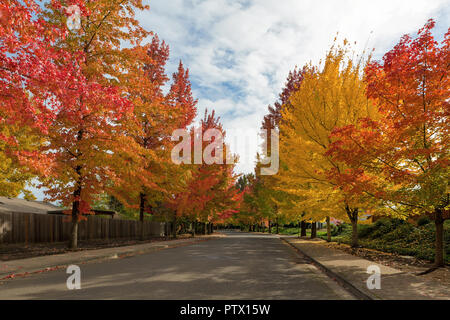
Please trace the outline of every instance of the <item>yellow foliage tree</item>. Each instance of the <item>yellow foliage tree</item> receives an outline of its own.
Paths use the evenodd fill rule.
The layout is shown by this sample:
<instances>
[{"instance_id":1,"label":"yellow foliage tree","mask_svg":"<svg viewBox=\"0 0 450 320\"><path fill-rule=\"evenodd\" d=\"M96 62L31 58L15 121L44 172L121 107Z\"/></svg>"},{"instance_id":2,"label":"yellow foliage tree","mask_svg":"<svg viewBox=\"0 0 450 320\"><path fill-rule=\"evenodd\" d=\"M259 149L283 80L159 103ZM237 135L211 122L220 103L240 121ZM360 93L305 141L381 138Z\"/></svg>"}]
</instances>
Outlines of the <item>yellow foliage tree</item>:
<instances>
[{"instance_id":1,"label":"yellow foliage tree","mask_svg":"<svg viewBox=\"0 0 450 320\"><path fill-rule=\"evenodd\" d=\"M4 120L0 124L0 136L4 137L0 141L0 196L9 197L17 197L22 193L26 199L33 200L35 199L31 192L25 188L35 175L33 169L20 162L20 152L32 153L44 141L37 136L31 134L31 129L26 126L20 126L9 124Z\"/></svg>"},{"instance_id":2,"label":"yellow foliage tree","mask_svg":"<svg viewBox=\"0 0 450 320\"><path fill-rule=\"evenodd\" d=\"M280 126L280 160L283 164L277 177L278 188L297 197L294 206L297 211L306 212L306 217L314 221L319 221L329 216L350 221L352 225L352 246L358 245L357 233L358 214L368 210L373 206L372 200L367 197L351 195L340 188L327 173L332 169L340 171L346 170L345 165L332 160L326 153L331 142L330 134L335 127L350 124L356 124L361 117L376 117L375 109L366 96L366 86L363 80L362 71L367 60L360 56L357 61L349 56L349 45L345 40L342 46L333 45L328 52L323 66L314 67L311 63L305 67L303 81L297 90L291 95L289 108L283 108Z\"/></svg>"}]
</instances>

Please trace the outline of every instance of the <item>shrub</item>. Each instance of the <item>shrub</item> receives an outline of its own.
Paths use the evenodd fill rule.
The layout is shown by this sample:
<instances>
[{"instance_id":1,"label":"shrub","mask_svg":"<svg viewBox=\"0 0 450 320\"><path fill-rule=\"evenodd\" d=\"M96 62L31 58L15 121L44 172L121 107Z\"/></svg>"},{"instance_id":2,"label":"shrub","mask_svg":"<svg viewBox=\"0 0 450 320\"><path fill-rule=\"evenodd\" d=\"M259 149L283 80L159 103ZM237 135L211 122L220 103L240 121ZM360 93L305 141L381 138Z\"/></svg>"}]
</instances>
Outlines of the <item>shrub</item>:
<instances>
[{"instance_id":1,"label":"shrub","mask_svg":"<svg viewBox=\"0 0 450 320\"><path fill-rule=\"evenodd\" d=\"M403 220L383 218L370 225L359 225L358 232L360 239L360 244L364 247L397 254L414 256L418 258L433 261L435 250L435 227L434 223L428 223L418 226L407 222ZM351 243L351 226L344 223L342 232L339 233L334 229L332 241L349 244ZM446 257L446 262L450 264L450 219L444 222L444 242Z\"/></svg>"},{"instance_id":2,"label":"shrub","mask_svg":"<svg viewBox=\"0 0 450 320\"><path fill-rule=\"evenodd\" d=\"M360 238L364 238L369 237L372 232L376 229L376 227L373 223L372 225L359 225L358 232L358 237Z\"/></svg>"},{"instance_id":3,"label":"shrub","mask_svg":"<svg viewBox=\"0 0 450 320\"><path fill-rule=\"evenodd\" d=\"M413 225L409 223L404 224L398 226L398 227L394 229L390 232L383 236L383 239L387 241L394 241L400 239L409 239L411 234L415 231L415 229Z\"/></svg>"},{"instance_id":4,"label":"shrub","mask_svg":"<svg viewBox=\"0 0 450 320\"><path fill-rule=\"evenodd\" d=\"M417 222L418 227L419 226L422 226L430 223L431 221L429 217L425 216L420 218L419 218Z\"/></svg>"}]
</instances>

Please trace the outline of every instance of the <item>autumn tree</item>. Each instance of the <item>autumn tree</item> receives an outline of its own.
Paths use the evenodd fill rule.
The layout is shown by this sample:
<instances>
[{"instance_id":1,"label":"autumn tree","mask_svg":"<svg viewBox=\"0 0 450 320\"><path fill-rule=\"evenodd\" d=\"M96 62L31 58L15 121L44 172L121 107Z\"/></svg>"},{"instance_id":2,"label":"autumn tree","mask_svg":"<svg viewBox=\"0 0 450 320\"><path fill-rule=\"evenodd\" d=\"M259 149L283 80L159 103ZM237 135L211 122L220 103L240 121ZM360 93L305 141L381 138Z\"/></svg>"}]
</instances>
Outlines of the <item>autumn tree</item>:
<instances>
[{"instance_id":1,"label":"autumn tree","mask_svg":"<svg viewBox=\"0 0 450 320\"><path fill-rule=\"evenodd\" d=\"M196 107L198 100L193 98L193 97L189 75L189 70L184 67L182 61L179 61L178 69L172 76L172 83L169 92L167 96L173 109L176 110L177 114L176 118L178 123L176 128L186 128L191 125L197 113L197 109Z\"/></svg>"},{"instance_id":2,"label":"autumn tree","mask_svg":"<svg viewBox=\"0 0 450 320\"><path fill-rule=\"evenodd\" d=\"M354 194L368 194L383 201L387 214L404 218L415 214L427 214L436 224L436 238L435 267L444 266L443 233L444 220L449 218L449 149L450 107L449 102L450 28L439 45L431 33L435 23L431 19L419 32L415 40L406 34L393 49L384 55L383 61L370 63L366 68L367 94L376 104L381 115L380 119L365 118L358 124L342 126L334 131L335 142L331 145L330 152L334 161L344 161L350 168L338 176L343 184L349 186L348 191Z\"/></svg>"},{"instance_id":3,"label":"autumn tree","mask_svg":"<svg viewBox=\"0 0 450 320\"><path fill-rule=\"evenodd\" d=\"M277 101L272 105L268 105L268 114L264 116L262 127L264 129L269 130L272 128L278 128L281 120L282 115L281 115L283 108L290 107L290 98L293 92L298 89L300 85L303 78L303 70L299 70L297 67L290 71L280 94Z\"/></svg>"},{"instance_id":4,"label":"autumn tree","mask_svg":"<svg viewBox=\"0 0 450 320\"><path fill-rule=\"evenodd\" d=\"M262 161L271 157L272 144L276 142L271 140L273 130L278 131L280 123L282 119L282 110L291 107L290 98L293 93L297 90L300 85L303 78L303 74L304 70L300 70L296 68L292 71L290 71L278 99L273 105L268 105L268 114L264 116L261 128L262 144L262 154L257 156L257 163L255 169L256 179L258 187L255 188L255 192L258 190L255 195L261 204L261 208L263 208L264 215L268 220L269 225L275 221L277 234L282 211L280 210L281 204L289 202L288 198L293 197L285 192L276 187L276 178L272 175L261 175Z\"/></svg>"},{"instance_id":5,"label":"autumn tree","mask_svg":"<svg viewBox=\"0 0 450 320\"><path fill-rule=\"evenodd\" d=\"M173 164L170 157L170 152L173 143L170 138L173 130L186 127L194 118L196 111L196 102L192 97L187 70L180 64L179 72L173 75L174 82L168 94L163 93L163 88L169 79L165 73L165 65L169 56L169 48L164 41L160 42L159 37L155 34L149 44L126 50L132 58L128 67L128 73L125 78L128 99L133 103L134 109L133 113L125 116L121 124L126 130L130 148L122 150L119 154L120 161L116 162L117 170L122 172L115 181L110 191L114 195L129 207L139 207L139 220L143 222L145 213L151 213L153 207L180 189L180 169Z\"/></svg>"},{"instance_id":6,"label":"autumn tree","mask_svg":"<svg viewBox=\"0 0 450 320\"><path fill-rule=\"evenodd\" d=\"M24 125L20 125L6 124L6 122L0 122L0 134L2 137L0 140L0 196L9 197L17 197L22 193L26 199L33 199L34 197L31 192L27 190L27 186L35 176L35 172L20 161L22 151L27 153L36 151L42 145L43 141L38 135L32 134L32 130L28 127Z\"/></svg>"},{"instance_id":7,"label":"autumn tree","mask_svg":"<svg viewBox=\"0 0 450 320\"><path fill-rule=\"evenodd\" d=\"M205 114L198 127L192 127L190 134L190 144L191 150L195 150L196 143L199 143L201 155L205 155L215 160L211 163L207 163L203 157L200 163L196 163L195 158L195 152L191 154L189 164L183 164L188 167L190 172L190 177L187 181L187 186L184 191L177 194L171 204L176 216L187 216L193 221L198 221L205 224L213 222L222 221L230 217L238 210L242 196L239 190L235 186L237 177L233 171L235 164L227 163L228 146L224 142L226 132L223 128L219 117L216 117L215 112L208 113L205 109ZM220 136L211 136L209 140L205 139L207 134L210 129L214 129Z\"/></svg>"},{"instance_id":8,"label":"autumn tree","mask_svg":"<svg viewBox=\"0 0 450 320\"><path fill-rule=\"evenodd\" d=\"M80 216L89 213L92 200L104 189L105 185L116 173L111 169L117 151L128 146L122 127L117 125L119 120L126 114L132 111L132 104L125 98L124 81L120 82L126 75L130 57L122 47L122 42L128 42L131 46L138 45L149 33L142 28L134 16L134 11L147 9L140 0L100 1L79 2L81 17L80 29L70 33L54 42L53 46L68 53L70 59L56 61L59 65L72 68L72 74L67 79L67 84L51 92L58 103L47 136L49 142L43 151L53 156L53 164L42 178L43 185L49 188L48 195L51 200L60 201L67 206L71 205L72 228L70 244L71 248L77 248L77 229ZM47 3L44 18L57 28L65 26L68 18L67 7L57 0Z\"/></svg>"},{"instance_id":9,"label":"autumn tree","mask_svg":"<svg viewBox=\"0 0 450 320\"><path fill-rule=\"evenodd\" d=\"M240 207L239 213L234 216L234 220L248 227L250 231L255 231L256 227L267 222L270 228L271 219L274 217L272 203L270 200L269 190L266 189L264 185L258 170L259 166L258 161L254 172L240 177L238 181L239 188L243 194L242 204Z\"/></svg>"},{"instance_id":10,"label":"autumn tree","mask_svg":"<svg viewBox=\"0 0 450 320\"><path fill-rule=\"evenodd\" d=\"M23 1L7 0L0 3L0 133L0 194L4 196L16 196L22 192L28 197L32 196L25 188L30 179L35 176L37 170L48 166L48 158L38 153L38 149L44 142L40 135L45 134L51 120L54 116L53 110L57 107L57 103L52 97L51 90L67 85L67 79L71 77L71 67L62 67L54 62L68 57L66 52L54 48L51 44L58 39L63 38L67 31L66 27L59 27L53 26L40 17L42 12L41 7L34 1Z\"/></svg>"},{"instance_id":11,"label":"autumn tree","mask_svg":"<svg viewBox=\"0 0 450 320\"><path fill-rule=\"evenodd\" d=\"M355 123L362 117L371 116L374 110L365 93L366 87L361 75L365 61L362 57L357 62L348 56L348 46L345 41L343 46L333 46L327 54L323 66L316 67L312 65L306 66L303 73L303 79L300 86L292 95L290 99L291 106L282 110L282 119L280 125L280 160L283 164L277 177L279 189L298 197L296 203L296 210L309 212L310 218L314 221L322 220L325 216L345 217L352 223L352 246L357 246L357 226L359 214L370 204L362 197L356 197L352 194L347 192L328 174L331 169L340 172L346 170L346 166L325 153L332 142L330 135L335 127Z\"/></svg>"},{"instance_id":12,"label":"autumn tree","mask_svg":"<svg viewBox=\"0 0 450 320\"><path fill-rule=\"evenodd\" d=\"M258 220L258 206L255 200L254 192L255 177L253 173L249 173L239 177L236 183L236 187L239 189L243 196L241 205L238 212L235 213L232 217L232 222L236 224L240 224L242 226L248 226L249 230L251 230L251 226Z\"/></svg>"}]
</instances>

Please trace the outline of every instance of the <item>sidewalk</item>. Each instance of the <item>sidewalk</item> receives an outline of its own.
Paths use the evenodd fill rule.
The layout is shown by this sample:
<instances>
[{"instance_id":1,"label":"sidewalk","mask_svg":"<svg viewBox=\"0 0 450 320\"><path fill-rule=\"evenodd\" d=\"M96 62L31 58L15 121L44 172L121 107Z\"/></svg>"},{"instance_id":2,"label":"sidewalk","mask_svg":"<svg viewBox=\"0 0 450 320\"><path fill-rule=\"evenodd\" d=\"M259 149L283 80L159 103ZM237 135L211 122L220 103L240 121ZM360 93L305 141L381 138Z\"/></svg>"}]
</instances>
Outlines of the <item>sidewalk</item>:
<instances>
[{"instance_id":1,"label":"sidewalk","mask_svg":"<svg viewBox=\"0 0 450 320\"><path fill-rule=\"evenodd\" d=\"M217 234L211 234L213 235L201 236L194 238L154 242L136 245L116 247L101 249L87 250L83 250L61 254L49 255L23 259L6 261L0 261L0 280L29 274L43 272L57 269L65 267L71 264L80 264L90 261L108 259L113 259L152 252L170 248L193 244L203 241L217 239L223 235Z\"/></svg>"},{"instance_id":2,"label":"sidewalk","mask_svg":"<svg viewBox=\"0 0 450 320\"><path fill-rule=\"evenodd\" d=\"M450 299L450 288L433 280L427 279L370 261L344 252L340 250L326 247L320 244L324 240L318 241L314 241L290 237L281 238L311 259L317 266L325 271L331 276L336 278L338 282L342 282L350 288L358 290L361 296L365 296L371 299L394 300L423 300ZM379 267L381 272L381 289L368 289L366 282L368 278L371 274L367 273L367 267L371 265L375 265Z\"/></svg>"}]
</instances>

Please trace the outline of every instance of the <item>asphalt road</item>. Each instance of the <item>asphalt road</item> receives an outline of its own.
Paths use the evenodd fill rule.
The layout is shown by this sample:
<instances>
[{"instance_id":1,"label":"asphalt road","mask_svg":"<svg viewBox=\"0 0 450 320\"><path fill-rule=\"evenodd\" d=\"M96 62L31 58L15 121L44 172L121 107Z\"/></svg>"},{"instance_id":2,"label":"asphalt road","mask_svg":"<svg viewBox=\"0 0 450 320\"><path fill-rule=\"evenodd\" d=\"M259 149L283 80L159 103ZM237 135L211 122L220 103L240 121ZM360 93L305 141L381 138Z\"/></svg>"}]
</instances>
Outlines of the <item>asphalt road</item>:
<instances>
[{"instance_id":1,"label":"asphalt road","mask_svg":"<svg viewBox=\"0 0 450 320\"><path fill-rule=\"evenodd\" d=\"M67 290L66 281L69 276L64 269L4 281L0 283L0 299L180 299L184 300L191 299L352 299L352 296L316 268L303 259L291 248L275 236L230 232L227 237L141 255L119 259L81 264L81 290Z\"/></svg>"}]
</instances>

